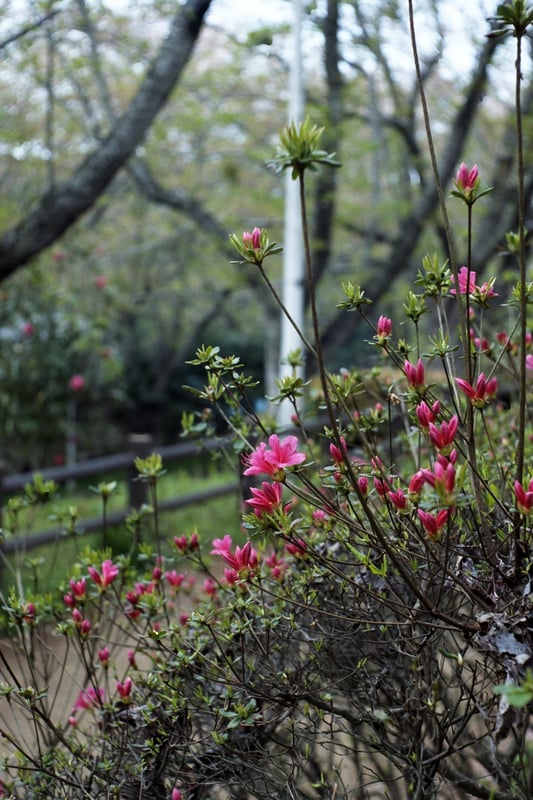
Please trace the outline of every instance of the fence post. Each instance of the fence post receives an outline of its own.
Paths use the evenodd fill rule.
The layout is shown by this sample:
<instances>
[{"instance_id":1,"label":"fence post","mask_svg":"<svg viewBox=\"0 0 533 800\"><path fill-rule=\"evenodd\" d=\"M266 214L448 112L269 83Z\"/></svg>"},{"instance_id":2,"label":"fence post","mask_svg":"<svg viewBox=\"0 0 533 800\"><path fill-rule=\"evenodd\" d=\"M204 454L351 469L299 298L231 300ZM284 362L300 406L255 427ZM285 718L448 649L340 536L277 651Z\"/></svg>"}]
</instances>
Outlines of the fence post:
<instances>
[{"instance_id":1,"label":"fence post","mask_svg":"<svg viewBox=\"0 0 533 800\"><path fill-rule=\"evenodd\" d=\"M129 469L129 502L130 508L139 508L148 501L148 488L146 482L138 479L138 474L134 463L136 458L144 458L151 454L153 441L150 434L138 434L134 433L129 435L128 439L131 456L131 461Z\"/></svg>"}]
</instances>

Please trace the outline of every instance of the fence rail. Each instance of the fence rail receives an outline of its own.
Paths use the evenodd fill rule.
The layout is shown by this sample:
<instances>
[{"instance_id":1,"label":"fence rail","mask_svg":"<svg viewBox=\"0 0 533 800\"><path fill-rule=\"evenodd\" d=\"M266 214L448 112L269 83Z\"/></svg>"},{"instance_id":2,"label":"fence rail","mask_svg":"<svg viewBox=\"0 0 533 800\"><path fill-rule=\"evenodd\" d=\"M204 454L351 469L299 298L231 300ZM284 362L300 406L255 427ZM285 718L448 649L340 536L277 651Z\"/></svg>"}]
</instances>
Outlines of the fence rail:
<instances>
[{"instance_id":1,"label":"fence rail","mask_svg":"<svg viewBox=\"0 0 533 800\"><path fill-rule=\"evenodd\" d=\"M82 461L74 465L45 468L39 472L45 480L52 480L60 484L124 470L128 472L128 493L129 507L121 510L109 513L106 519L108 525L121 524L133 509L140 507L147 499L145 482L138 480L134 462L137 457L143 458L155 451L162 456L164 464L175 463L203 453L221 451L230 440L222 438L210 438L202 441L201 446L194 442L163 446L155 446L150 437L145 435L132 435L129 440L130 451ZM174 510L238 492L240 487L237 480L217 486L158 502L158 508L162 511ZM57 527L37 532L25 537L17 537L0 543L0 550L5 556L18 550L30 550L57 540L61 536L61 532ZM7 475L0 472L0 512L6 498L16 493L33 481L35 472L29 472ZM82 533L88 533L102 528L102 516L79 521L79 526Z\"/></svg>"}]
</instances>

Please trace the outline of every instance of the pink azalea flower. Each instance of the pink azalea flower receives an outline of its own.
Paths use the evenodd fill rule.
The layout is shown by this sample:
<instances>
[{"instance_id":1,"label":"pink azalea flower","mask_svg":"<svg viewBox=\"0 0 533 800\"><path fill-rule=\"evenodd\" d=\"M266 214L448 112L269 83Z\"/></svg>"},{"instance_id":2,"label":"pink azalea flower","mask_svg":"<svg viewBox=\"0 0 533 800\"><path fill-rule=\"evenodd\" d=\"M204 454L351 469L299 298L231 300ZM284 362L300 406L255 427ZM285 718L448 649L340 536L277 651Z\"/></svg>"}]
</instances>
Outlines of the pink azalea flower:
<instances>
[{"instance_id":1,"label":"pink azalea flower","mask_svg":"<svg viewBox=\"0 0 533 800\"><path fill-rule=\"evenodd\" d=\"M528 485L527 490L517 481L514 482L514 492L518 510L521 514L528 515L533 511L533 478Z\"/></svg>"},{"instance_id":2,"label":"pink azalea flower","mask_svg":"<svg viewBox=\"0 0 533 800\"><path fill-rule=\"evenodd\" d=\"M387 496L390 501L396 510L400 513L404 513L409 510L408 501L407 497L402 489L397 489L399 490L389 492Z\"/></svg>"},{"instance_id":3,"label":"pink azalea flower","mask_svg":"<svg viewBox=\"0 0 533 800\"><path fill-rule=\"evenodd\" d=\"M119 573L119 568L108 559L102 563L101 573L92 566L88 567L89 574L96 584L103 589L111 585Z\"/></svg>"},{"instance_id":4,"label":"pink azalea flower","mask_svg":"<svg viewBox=\"0 0 533 800\"><path fill-rule=\"evenodd\" d=\"M243 472L245 476L264 473L270 475L276 479L284 477L284 472L287 467L298 465L305 461L305 454L297 452L298 441L295 436L290 435L281 441L275 433L269 437L268 446L263 442L259 445L248 458L249 467Z\"/></svg>"},{"instance_id":5,"label":"pink azalea flower","mask_svg":"<svg viewBox=\"0 0 533 800\"><path fill-rule=\"evenodd\" d=\"M498 384L496 377L487 380L484 373L480 373L477 380L475 389L468 381L458 378L454 378L457 385L469 399L475 407L481 409L496 395Z\"/></svg>"},{"instance_id":6,"label":"pink azalea flower","mask_svg":"<svg viewBox=\"0 0 533 800\"><path fill-rule=\"evenodd\" d=\"M390 318L383 315L381 315L378 320L376 328L377 333L375 337L378 343L379 344L383 344L389 339L392 334L392 322Z\"/></svg>"},{"instance_id":7,"label":"pink azalea flower","mask_svg":"<svg viewBox=\"0 0 533 800\"><path fill-rule=\"evenodd\" d=\"M73 710L74 711L79 709L86 710L90 709L96 706L101 707L104 701L104 688L89 686L85 689L80 690L78 697L74 705Z\"/></svg>"},{"instance_id":8,"label":"pink azalea flower","mask_svg":"<svg viewBox=\"0 0 533 800\"><path fill-rule=\"evenodd\" d=\"M441 461L436 461L433 466L433 471L426 469L419 470L423 475L426 482L433 487L445 505L449 507L455 505L455 469L454 464L444 459Z\"/></svg>"},{"instance_id":9,"label":"pink azalea flower","mask_svg":"<svg viewBox=\"0 0 533 800\"><path fill-rule=\"evenodd\" d=\"M117 681L116 687L117 691L120 696L122 700L128 700L131 694L133 685L132 680L129 676L125 678L124 682Z\"/></svg>"},{"instance_id":10,"label":"pink azalea flower","mask_svg":"<svg viewBox=\"0 0 533 800\"><path fill-rule=\"evenodd\" d=\"M340 437L340 447L334 443L330 443L329 448L331 457L336 465L340 465L344 463L345 454L346 450L346 442L344 437Z\"/></svg>"},{"instance_id":11,"label":"pink azalea flower","mask_svg":"<svg viewBox=\"0 0 533 800\"><path fill-rule=\"evenodd\" d=\"M404 372L411 387L417 389L424 388L425 382L425 372L422 360L419 357L417 364L414 365L406 359L404 362Z\"/></svg>"},{"instance_id":12,"label":"pink azalea flower","mask_svg":"<svg viewBox=\"0 0 533 800\"><path fill-rule=\"evenodd\" d=\"M531 354L527 354L526 357L526 368L530 370L533 370L533 355Z\"/></svg>"},{"instance_id":13,"label":"pink azalea flower","mask_svg":"<svg viewBox=\"0 0 533 800\"><path fill-rule=\"evenodd\" d=\"M183 796L180 790L176 787L174 787L171 794L171 800L183 800Z\"/></svg>"},{"instance_id":14,"label":"pink azalea flower","mask_svg":"<svg viewBox=\"0 0 533 800\"><path fill-rule=\"evenodd\" d=\"M252 547L251 542L247 541L241 549L238 545L232 553L231 548L232 544L230 536L225 536L223 540L215 539L213 542L214 547L211 551L211 555L218 555L239 575L243 572L249 572L258 566L258 558L256 550Z\"/></svg>"},{"instance_id":15,"label":"pink azalea flower","mask_svg":"<svg viewBox=\"0 0 533 800\"><path fill-rule=\"evenodd\" d=\"M468 271L467 266L462 266L458 274L458 282L460 294L464 295L468 293L474 300L484 306L487 300L494 297L498 295L493 289L494 280L492 279L483 283L479 287L476 283L476 272L473 270ZM456 295L456 288L451 288L449 294ZM455 283L455 277L453 274L451 277L452 282Z\"/></svg>"},{"instance_id":16,"label":"pink azalea flower","mask_svg":"<svg viewBox=\"0 0 533 800\"><path fill-rule=\"evenodd\" d=\"M258 250L261 248L261 228L255 227L252 232L244 231L242 235L242 240L243 244L247 249Z\"/></svg>"},{"instance_id":17,"label":"pink azalea flower","mask_svg":"<svg viewBox=\"0 0 533 800\"><path fill-rule=\"evenodd\" d=\"M440 427L433 423L429 423L429 437L436 449L440 451L445 455L450 452L453 446L453 442L458 428L458 419L457 415L453 415L448 422L444 421L441 423Z\"/></svg>"},{"instance_id":18,"label":"pink azalea flower","mask_svg":"<svg viewBox=\"0 0 533 800\"><path fill-rule=\"evenodd\" d=\"M75 374L70 378L69 383L69 387L73 392L77 392L81 391L85 388L86 382L84 376L80 374Z\"/></svg>"},{"instance_id":19,"label":"pink azalea flower","mask_svg":"<svg viewBox=\"0 0 533 800\"><path fill-rule=\"evenodd\" d=\"M173 570L165 572L165 578L170 585L175 588L179 588L185 579L185 575L181 573L177 573L176 570Z\"/></svg>"},{"instance_id":20,"label":"pink azalea flower","mask_svg":"<svg viewBox=\"0 0 533 800\"><path fill-rule=\"evenodd\" d=\"M435 422L440 411L440 403L437 399L431 407L423 400L416 408L416 413L420 426L424 432L427 432L430 424Z\"/></svg>"},{"instance_id":21,"label":"pink azalea flower","mask_svg":"<svg viewBox=\"0 0 533 800\"><path fill-rule=\"evenodd\" d=\"M426 532L431 539L436 540L440 537L442 530L448 519L449 513L449 509L442 509L435 515L418 508L418 516Z\"/></svg>"},{"instance_id":22,"label":"pink azalea flower","mask_svg":"<svg viewBox=\"0 0 533 800\"><path fill-rule=\"evenodd\" d=\"M248 504L253 508L254 513L258 516L271 513L280 507L282 495L282 484L278 482L269 483L263 481L261 489L252 487L251 490L253 497L245 501Z\"/></svg>"},{"instance_id":23,"label":"pink azalea flower","mask_svg":"<svg viewBox=\"0 0 533 800\"><path fill-rule=\"evenodd\" d=\"M465 163L462 162L457 172L455 182L456 186L459 191L471 193L477 186L479 182L478 166L476 164L469 170Z\"/></svg>"}]
</instances>

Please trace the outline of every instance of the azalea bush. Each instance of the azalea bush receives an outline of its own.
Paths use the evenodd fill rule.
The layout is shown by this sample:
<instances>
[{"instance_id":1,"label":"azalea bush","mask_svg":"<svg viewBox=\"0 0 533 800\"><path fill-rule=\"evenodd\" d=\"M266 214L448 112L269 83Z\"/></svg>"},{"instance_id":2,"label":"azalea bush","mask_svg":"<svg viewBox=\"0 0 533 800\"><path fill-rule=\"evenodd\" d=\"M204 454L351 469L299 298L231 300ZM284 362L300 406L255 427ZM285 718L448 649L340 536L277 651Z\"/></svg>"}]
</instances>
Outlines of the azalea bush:
<instances>
[{"instance_id":1,"label":"azalea bush","mask_svg":"<svg viewBox=\"0 0 533 800\"><path fill-rule=\"evenodd\" d=\"M3 598L3 618L10 645L0 649L1 732L5 746L2 796L18 798L171 798L175 800L339 798L530 798L533 788L529 719L532 691L531 521L533 513L532 430L528 406L533 350L528 314L533 288L526 280L524 211L520 204L519 225L503 245L516 256L517 278L510 291L493 276L478 276L472 267L470 240L486 188L476 166L459 165L451 195L440 194L449 253L427 255L395 318L374 310L369 292L354 281L343 284L338 306L365 319L371 376L351 368L332 373L323 360L307 225L306 179L309 169L339 167L333 155L320 149L321 130L307 121L284 129L274 166L290 170L300 189L311 330L300 332L302 348L289 356L294 373L281 379L269 415L259 415L247 398L254 384L239 356L224 353L215 345L201 345L192 364L205 374L205 385L195 393L210 411L183 419L186 432L208 435L210 419L224 420L241 460L246 487L241 531L180 532L169 542L160 541L156 489L165 467L156 455L138 461L139 477L149 483L152 505L133 513L128 523L133 543L130 555L85 551L56 594L13 593ZM281 247L257 227L230 237L243 268L257 270L283 309L268 269ZM519 0L501 7L494 35L515 34L519 86L521 43L533 16ZM465 254L455 254L447 208L451 202L464 211ZM292 430L278 429L277 406L291 407ZM151 518L153 545L139 536L140 519ZM317 378L303 379L302 363L311 357ZM522 199L522 140L519 126L518 182ZM498 311L505 307L505 329Z\"/></svg>"}]
</instances>

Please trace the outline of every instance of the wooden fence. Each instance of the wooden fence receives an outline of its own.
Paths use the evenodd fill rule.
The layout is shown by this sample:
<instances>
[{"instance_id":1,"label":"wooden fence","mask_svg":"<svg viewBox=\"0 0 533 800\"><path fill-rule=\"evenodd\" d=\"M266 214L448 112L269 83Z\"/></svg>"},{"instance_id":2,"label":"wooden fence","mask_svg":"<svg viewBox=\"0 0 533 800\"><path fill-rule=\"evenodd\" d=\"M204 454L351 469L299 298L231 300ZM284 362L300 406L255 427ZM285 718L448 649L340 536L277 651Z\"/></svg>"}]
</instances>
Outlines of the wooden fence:
<instances>
[{"instance_id":1,"label":"wooden fence","mask_svg":"<svg viewBox=\"0 0 533 800\"><path fill-rule=\"evenodd\" d=\"M132 435L129 440L129 451L123 453L82 461L74 465L47 468L39 471L44 480L52 480L60 484L92 477L104 476L120 471L127 471L129 508L107 514L107 525L115 525L124 521L132 509L140 507L147 499L147 487L145 482L138 480L134 462L137 457L143 458L155 451L161 455L164 464L176 463L203 453L219 451L228 444L228 440L217 438L203 440L200 447L198 443L190 442L165 446L155 446L148 435ZM159 502L157 507L162 511L173 510L200 503L222 496L238 492L240 488L239 482L235 480L216 487L209 488ZM61 530L54 528L37 532L25 537L18 537L4 541L0 545L1 552L6 555L22 549L28 551L40 546L53 542L61 536ZM34 472L7 475L0 472L0 513L5 500L33 481ZM102 516L79 521L79 528L84 533L102 529Z\"/></svg>"}]
</instances>

